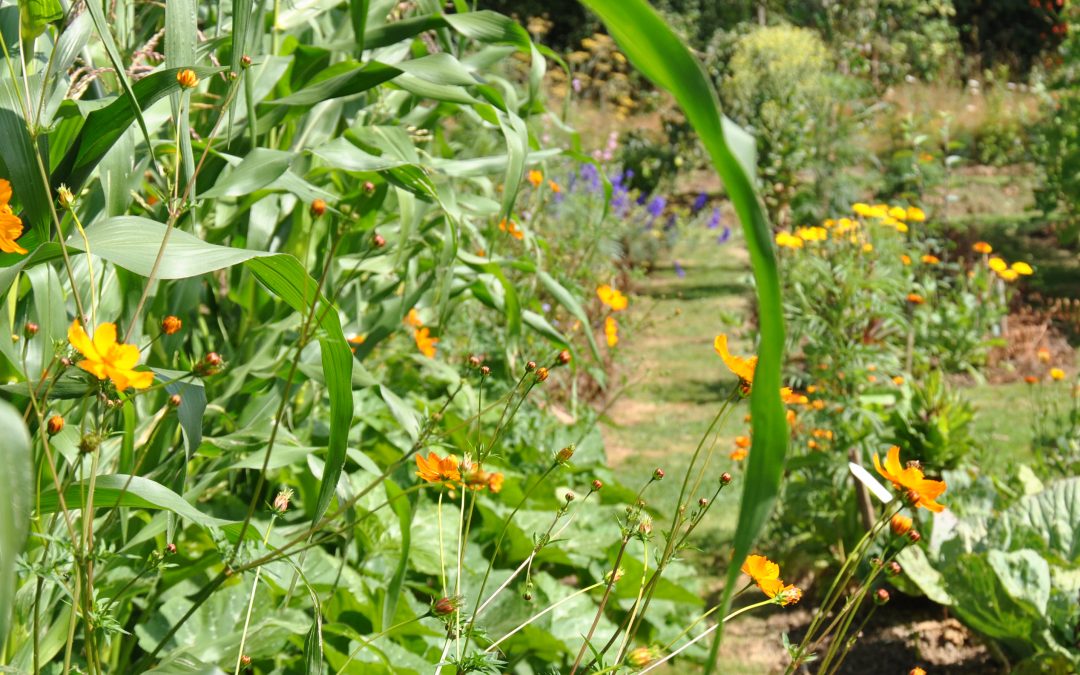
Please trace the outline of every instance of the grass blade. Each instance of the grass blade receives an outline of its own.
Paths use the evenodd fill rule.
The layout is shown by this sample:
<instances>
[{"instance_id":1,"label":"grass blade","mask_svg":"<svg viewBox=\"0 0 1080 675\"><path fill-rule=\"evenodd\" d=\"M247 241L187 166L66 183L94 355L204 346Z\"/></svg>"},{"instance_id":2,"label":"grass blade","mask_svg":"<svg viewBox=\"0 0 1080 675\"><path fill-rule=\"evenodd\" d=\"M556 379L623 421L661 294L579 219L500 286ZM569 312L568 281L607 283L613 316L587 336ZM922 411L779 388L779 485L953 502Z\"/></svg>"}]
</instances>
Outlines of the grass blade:
<instances>
[{"instance_id":1,"label":"grass blade","mask_svg":"<svg viewBox=\"0 0 1080 675\"><path fill-rule=\"evenodd\" d=\"M726 614L738 576L741 562L750 552L770 513L778 494L788 442L785 414L779 395L784 339L784 331L780 285L770 229L744 165L732 151L724 128L736 126L723 117L711 81L681 41L654 10L643 0L582 0L601 17L632 63L652 81L673 94L705 146L726 189L742 224L755 276L760 322L759 360L751 397L753 447L749 457L734 543L734 554L728 571L720 616ZM716 633L706 671L712 672L722 633L722 627Z\"/></svg>"}]
</instances>

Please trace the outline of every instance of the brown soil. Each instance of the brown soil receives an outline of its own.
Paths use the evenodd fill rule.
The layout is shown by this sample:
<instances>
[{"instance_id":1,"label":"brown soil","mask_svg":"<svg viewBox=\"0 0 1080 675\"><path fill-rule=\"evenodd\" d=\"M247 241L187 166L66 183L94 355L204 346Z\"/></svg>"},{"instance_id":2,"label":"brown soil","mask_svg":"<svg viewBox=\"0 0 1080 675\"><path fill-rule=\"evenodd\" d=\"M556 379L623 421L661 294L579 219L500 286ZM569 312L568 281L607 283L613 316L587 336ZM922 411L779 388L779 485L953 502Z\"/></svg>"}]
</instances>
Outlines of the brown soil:
<instances>
[{"instance_id":1,"label":"brown soil","mask_svg":"<svg viewBox=\"0 0 1080 675\"><path fill-rule=\"evenodd\" d=\"M949 617L945 609L921 598L909 598L896 594L890 603L876 612L861 634L856 644L838 672L844 675L905 675L916 665L935 675L947 674L964 675L970 674L991 675L1002 671L981 641L954 618ZM766 618L737 621L727 630L721 653L761 673L783 673L788 660L777 636L786 632L793 643L797 643L810 621L811 613L806 607L792 610L778 610ZM817 672L812 662L803 673Z\"/></svg>"}]
</instances>

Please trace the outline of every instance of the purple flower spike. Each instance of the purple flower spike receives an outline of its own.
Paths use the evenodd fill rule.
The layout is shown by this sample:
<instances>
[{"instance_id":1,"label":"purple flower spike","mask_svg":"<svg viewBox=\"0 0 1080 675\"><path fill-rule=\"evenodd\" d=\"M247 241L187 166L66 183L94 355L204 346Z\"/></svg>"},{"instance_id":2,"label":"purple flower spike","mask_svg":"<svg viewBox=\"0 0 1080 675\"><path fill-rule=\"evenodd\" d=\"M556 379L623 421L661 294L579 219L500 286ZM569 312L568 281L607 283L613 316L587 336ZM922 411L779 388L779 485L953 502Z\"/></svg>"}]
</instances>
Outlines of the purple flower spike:
<instances>
[{"instance_id":1,"label":"purple flower spike","mask_svg":"<svg viewBox=\"0 0 1080 675\"><path fill-rule=\"evenodd\" d=\"M673 265L676 275L680 278L684 278L686 275L686 271L678 261L673 261Z\"/></svg>"},{"instance_id":2,"label":"purple flower spike","mask_svg":"<svg viewBox=\"0 0 1080 675\"><path fill-rule=\"evenodd\" d=\"M716 229L720 224L721 216L721 212L719 207L714 207L710 218L707 224L707 229Z\"/></svg>"},{"instance_id":3,"label":"purple flower spike","mask_svg":"<svg viewBox=\"0 0 1080 675\"><path fill-rule=\"evenodd\" d=\"M726 226L723 229L722 233L718 236L717 241L718 244L724 244L730 239L731 231L730 227Z\"/></svg>"},{"instance_id":4,"label":"purple flower spike","mask_svg":"<svg viewBox=\"0 0 1080 675\"><path fill-rule=\"evenodd\" d=\"M692 213L696 214L704 208L707 202L708 196L704 193L700 193L697 197L693 203L692 208Z\"/></svg>"},{"instance_id":5,"label":"purple flower spike","mask_svg":"<svg viewBox=\"0 0 1080 675\"><path fill-rule=\"evenodd\" d=\"M658 218L663 212L666 206L666 199L662 196L657 195L650 200L645 208L652 218Z\"/></svg>"}]
</instances>

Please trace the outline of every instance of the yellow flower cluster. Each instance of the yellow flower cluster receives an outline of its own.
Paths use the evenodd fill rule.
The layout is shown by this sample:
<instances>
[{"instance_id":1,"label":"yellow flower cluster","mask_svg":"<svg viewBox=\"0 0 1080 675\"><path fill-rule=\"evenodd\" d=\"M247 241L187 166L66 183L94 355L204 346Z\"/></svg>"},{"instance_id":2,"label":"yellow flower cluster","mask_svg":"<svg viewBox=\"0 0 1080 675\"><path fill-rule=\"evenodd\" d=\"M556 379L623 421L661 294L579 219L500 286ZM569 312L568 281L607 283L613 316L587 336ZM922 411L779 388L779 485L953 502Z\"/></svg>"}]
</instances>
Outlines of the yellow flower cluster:
<instances>
[{"instance_id":1,"label":"yellow flower cluster","mask_svg":"<svg viewBox=\"0 0 1080 675\"><path fill-rule=\"evenodd\" d=\"M1014 262L1010 265L1005 259L999 256L994 256L987 259L987 265L998 277L1007 282L1012 282L1017 280L1021 276L1028 276L1033 274L1034 270L1028 263L1021 261Z\"/></svg>"},{"instance_id":2,"label":"yellow flower cluster","mask_svg":"<svg viewBox=\"0 0 1080 675\"><path fill-rule=\"evenodd\" d=\"M794 232L780 231L775 236L775 243L782 248L801 249L808 243L827 241L830 237L834 239L848 238L852 244L861 244L863 252L870 252L874 249L872 244L861 242L855 233L863 224L858 218L843 217L838 219L826 219L821 226L806 226L797 228ZM886 204L869 205L864 203L857 203L852 206L853 213L860 218L873 220L876 224L895 228L898 232L905 233L909 231L909 223L926 221L926 215L920 208L913 206L890 206Z\"/></svg>"}]
</instances>

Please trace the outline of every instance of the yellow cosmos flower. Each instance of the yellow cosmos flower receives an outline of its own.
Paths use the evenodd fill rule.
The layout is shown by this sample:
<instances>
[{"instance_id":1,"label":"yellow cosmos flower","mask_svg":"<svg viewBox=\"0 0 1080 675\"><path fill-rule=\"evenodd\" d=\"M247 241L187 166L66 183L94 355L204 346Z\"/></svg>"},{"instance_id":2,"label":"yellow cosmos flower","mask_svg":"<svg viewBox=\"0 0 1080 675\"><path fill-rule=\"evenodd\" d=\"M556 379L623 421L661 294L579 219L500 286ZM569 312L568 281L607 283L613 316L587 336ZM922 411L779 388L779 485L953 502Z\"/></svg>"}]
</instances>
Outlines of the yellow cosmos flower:
<instances>
[{"instance_id":1,"label":"yellow cosmos flower","mask_svg":"<svg viewBox=\"0 0 1080 675\"><path fill-rule=\"evenodd\" d=\"M764 556L758 555L750 555L743 563L740 569L754 581L763 592L770 597L774 597L785 585L779 577L779 566Z\"/></svg>"},{"instance_id":2,"label":"yellow cosmos flower","mask_svg":"<svg viewBox=\"0 0 1080 675\"><path fill-rule=\"evenodd\" d=\"M775 236L775 242L779 247L796 249L803 248L804 240L798 236L793 235L785 231L782 231Z\"/></svg>"},{"instance_id":3,"label":"yellow cosmos flower","mask_svg":"<svg viewBox=\"0 0 1080 675\"><path fill-rule=\"evenodd\" d=\"M987 262L988 267L995 272L999 273L1008 269L1008 265L1005 260L999 257L992 257Z\"/></svg>"},{"instance_id":4,"label":"yellow cosmos flower","mask_svg":"<svg viewBox=\"0 0 1080 675\"><path fill-rule=\"evenodd\" d=\"M932 254L925 254L921 257L921 261L925 264L931 265L935 265L940 263L940 259Z\"/></svg>"},{"instance_id":5,"label":"yellow cosmos flower","mask_svg":"<svg viewBox=\"0 0 1080 675\"><path fill-rule=\"evenodd\" d=\"M905 220L907 217L907 211L905 208L898 206L892 206L887 212L890 217L897 220Z\"/></svg>"},{"instance_id":6,"label":"yellow cosmos flower","mask_svg":"<svg viewBox=\"0 0 1080 675\"><path fill-rule=\"evenodd\" d=\"M0 179L0 252L25 254L29 252L20 246L16 241L23 233L23 224L20 218L14 214L9 204L12 194L11 184L6 179Z\"/></svg>"},{"instance_id":7,"label":"yellow cosmos flower","mask_svg":"<svg viewBox=\"0 0 1080 675\"><path fill-rule=\"evenodd\" d=\"M946 482L926 479L922 470L914 463L902 468L900 461L900 447L892 446L888 451L886 460L883 466L876 452L873 457L876 470L899 490L904 491L915 507L922 507L934 512L941 512L946 507L935 500L946 491Z\"/></svg>"},{"instance_id":8,"label":"yellow cosmos flower","mask_svg":"<svg viewBox=\"0 0 1080 675\"><path fill-rule=\"evenodd\" d=\"M757 356L745 357L734 356L729 352L727 337L724 333L715 337L714 342L714 349L721 358L729 370L738 377L743 384L747 386L752 384L757 361Z\"/></svg>"},{"instance_id":9,"label":"yellow cosmos flower","mask_svg":"<svg viewBox=\"0 0 1080 675\"><path fill-rule=\"evenodd\" d=\"M796 236L806 242L823 241L828 238L828 231L823 227L813 226L815 227L801 227L796 230Z\"/></svg>"},{"instance_id":10,"label":"yellow cosmos flower","mask_svg":"<svg viewBox=\"0 0 1080 675\"><path fill-rule=\"evenodd\" d=\"M1019 274L1016 270L1009 268L1011 269L1005 269L999 272L998 271L998 276L1003 280L1007 282L1017 281Z\"/></svg>"},{"instance_id":11,"label":"yellow cosmos flower","mask_svg":"<svg viewBox=\"0 0 1080 675\"><path fill-rule=\"evenodd\" d=\"M618 333L618 325L614 317L608 316L605 320L604 330L607 344L610 347L615 347L619 340Z\"/></svg>"},{"instance_id":12,"label":"yellow cosmos flower","mask_svg":"<svg viewBox=\"0 0 1080 675\"><path fill-rule=\"evenodd\" d=\"M972 246L972 250L977 253L985 255L992 253L993 249L991 245L984 241L977 241Z\"/></svg>"},{"instance_id":13,"label":"yellow cosmos flower","mask_svg":"<svg viewBox=\"0 0 1080 675\"><path fill-rule=\"evenodd\" d=\"M868 242L863 244L861 250L865 253L869 253L873 251L874 249L873 244Z\"/></svg>"},{"instance_id":14,"label":"yellow cosmos flower","mask_svg":"<svg viewBox=\"0 0 1080 675\"><path fill-rule=\"evenodd\" d=\"M908 206L906 214L906 220L914 222L922 222L926 220L926 216L923 210L914 206Z\"/></svg>"},{"instance_id":15,"label":"yellow cosmos flower","mask_svg":"<svg viewBox=\"0 0 1080 675\"><path fill-rule=\"evenodd\" d=\"M134 370L139 360L140 353L136 346L118 343L116 325L112 323L101 324L96 329L92 341L78 321L74 321L68 329L68 340L84 357L76 365L101 380L110 379L119 391L124 391L130 387L141 389L149 387L153 383L154 374L148 371L142 372Z\"/></svg>"},{"instance_id":16,"label":"yellow cosmos flower","mask_svg":"<svg viewBox=\"0 0 1080 675\"><path fill-rule=\"evenodd\" d=\"M908 225L902 222L898 222L895 226L896 230L901 233L908 233L909 229Z\"/></svg>"},{"instance_id":17,"label":"yellow cosmos flower","mask_svg":"<svg viewBox=\"0 0 1080 675\"><path fill-rule=\"evenodd\" d=\"M597 295L603 304L610 308L613 311L623 311L628 305L628 300L626 296L616 289L606 283L596 288Z\"/></svg>"},{"instance_id":18,"label":"yellow cosmos flower","mask_svg":"<svg viewBox=\"0 0 1080 675\"><path fill-rule=\"evenodd\" d=\"M528 182L535 188L539 187L543 181L543 173L540 171L535 169L528 172Z\"/></svg>"},{"instance_id":19,"label":"yellow cosmos flower","mask_svg":"<svg viewBox=\"0 0 1080 675\"><path fill-rule=\"evenodd\" d=\"M1048 372L1051 378L1056 381L1062 381L1065 377L1065 373L1062 369L1058 368L1053 368Z\"/></svg>"},{"instance_id":20,"label":"yellow cosmos flower","mask_svg":"<svg viewBox=\"0 0 1080 675\"><path fill-rule=\"evenodd\" d=\"M905 254L901 254L900 258L903 265L907 266L911 265L912 260L909 256Z\"/></svg>"},{"instance_id":21,"label":"yellow cosmos flower","mask_svg":"<svg viewBox=\"0 0 1080 675\"><path fill-rule=\"evenodd\" d=\"M1020 275L1028 276L1033 274L1033 269L1028 263L1019 261L1015 262L1011 265L1011 269Z\"/></svg>"}]
</instances>

